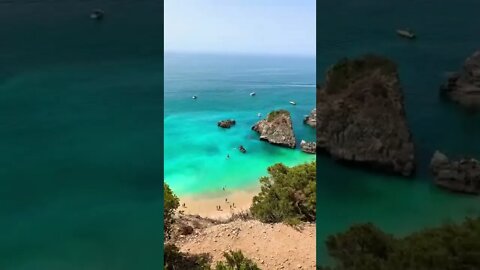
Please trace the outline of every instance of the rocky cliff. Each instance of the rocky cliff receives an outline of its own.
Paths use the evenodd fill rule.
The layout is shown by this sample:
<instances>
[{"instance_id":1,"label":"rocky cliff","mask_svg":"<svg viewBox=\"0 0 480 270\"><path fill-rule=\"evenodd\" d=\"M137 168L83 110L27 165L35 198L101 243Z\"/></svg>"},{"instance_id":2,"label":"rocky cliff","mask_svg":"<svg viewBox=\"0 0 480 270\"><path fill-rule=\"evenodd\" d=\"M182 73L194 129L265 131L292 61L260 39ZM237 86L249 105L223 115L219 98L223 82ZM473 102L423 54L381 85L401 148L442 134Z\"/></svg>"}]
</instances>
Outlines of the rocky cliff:
<instances>
[{"instance_id":1,"label":"rocky cliff","mask_svg":"<svg viewBox=\"0 0 480 270\"><path fill-rule=\"evenodd\" d=\"M475 159L461 159L457 161L450 161L447 156L438 151L433 154L430 166L432 172L435 178L435 183L444 188L457 192L476 194L480 194L480 162Z\"/></svg>"},{"instance_id":2,"label":"rocky cliff","mask_svg":"<svg viewBox=\"0 0 480 270\"><path fill-rule=\"evenodd\" d=\"M367 167L406 176L412 175L415 169L414 156L414 146L409 128L406 119L402 91L400 85L398 72L395 64L386 58L375 56L366 56L353 60L346 59L339 62L327 71L325 84L321 87L317 87L317 147L319 151L324 151L337 160L351 162Z\"/></svg>"},{"instance_id":3,"label":"rocky cliff","mask_svg":"<svg viewBox=\"0 0 480 270\"><path fill-rule=\"evenodd\" d=\"M254 125L252 129L260 134L260 140L264 140L272 144L283 146L291 148L295 148L296 143L290 113L285 110L279 110L270 112L266 119L261 120Z\"/></svg>"},{"instance_id":4,"label":"rocky cliff","mask_svg":"<svg viewBox=\"0 0 480 270\"><path fill-rule=\"evenodd\" d=\"M316 127L316 120L317 116L316 112L316 108L312 110L309 115L307 115L304 119L304 123L314 128Z\"/></svg>"},{"instance_id":5,"label":"rocky cliff","mask_svg":"<svg viewBox=\"0 0 480 270\"><path fill-rule=\"evenodd\" d=\"M441 93L445 96L456 102L465 106L472 107L480 107L480 51L476 51L475 53L466 60L461 71L450 76L448 80L445 84L441 86Z\"/></svg>"}]
</instances>

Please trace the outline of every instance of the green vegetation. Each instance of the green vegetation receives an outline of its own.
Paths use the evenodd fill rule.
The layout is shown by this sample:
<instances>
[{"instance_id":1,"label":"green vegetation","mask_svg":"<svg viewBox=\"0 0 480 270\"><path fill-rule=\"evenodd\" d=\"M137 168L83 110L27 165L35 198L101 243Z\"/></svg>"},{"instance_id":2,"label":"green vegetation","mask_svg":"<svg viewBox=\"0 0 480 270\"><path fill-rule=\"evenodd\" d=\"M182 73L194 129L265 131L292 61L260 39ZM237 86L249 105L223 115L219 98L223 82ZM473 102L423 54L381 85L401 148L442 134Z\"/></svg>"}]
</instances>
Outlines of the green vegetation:
<instances>
[{"instance_id":1,"label":"green vegetation","mask_svg":"<svg viewBox=\"0 0 480 270\"><path fill-rule=\"evenodd\" d=\"M241 251L234 251L224 252L225 262L218 262L212 269L211 262L211 256L205 254L193 255L181 252L179 250L176 246L170 244L165 246L165 262L164 269L169 270L181 270L185 269L194 270L261 270L253 261L245 257Z\"/></svg>"},{"instance_id":2,"label":"green vegetation","mask_svg":"<svg viewBox=\"0 0 480 270\"><path fill-rule=\"evenodd\" d=\"M337 93L343 89L347 88L352 83L360 79L367 77L375 71L380 71L382 74L389 75L397 72L397 68L394 62L384 57L373 55L366 55L360 58L351 60L346 58L341 60L330 69L327 75L328 81L326 89L327 93Z\"/></svg>"},{"instance_id":3,"label":"green vegetation","mask_svg":"<svg viewBox=\"0 0 480 270\"><path fill-rule=\"evenodd\" d=\"M274 121L276 117L280 116L281 115L290 115L290 113L286 110L277 110L273 111L268 114L267 121L270 122Z\"/></svg>"},{"instance_id":4,"label":"green vegetation","mask_svg":"<svg viewBox=\"0 0 480 270\"><path fill-rule=\"evenodd\" d=\"M216 264L215 270L260 270L260 269L254 262L249 259L245 257L241 251L232 251L224 253L224 256L226 260L226 262L220 262Z\"/></svg>"},{"instance_id":5,"label":"green vegetation","mask_svg":"<svg viewBox=\"0 0 480 270\"><path fill-rule=\"evenodd\" d=\"M164 230L165 238L168 239L170 238L170 235L174 221L174 215L176 210L179 206L179 200L178 198L169 187L165 182L164 184Z\"/></svg>"},{"instance_id":6,"label":"green vegetation","mask_svg":"<svg viewBox=\"0 0 480 270\"><path fill-rule=\"evenodd\" d=\"M480 218L466 220L460 224L449 224L436 228L423 230L402 238L397 238L383 232L371 224L353 226L346 232L330 236L326 243L329 253L336 261L336 265L332 267L325 267L319 269L330 270L428 270L432 269L439 270L467 270L480 269Z\"/></svg>"},{"instance_id":7,"label":"green vegetation","mask_svg":"<svg viewBox=\"0 0 480 270\"><path fill-rule=\"evenodd\" d=\"M250 210L254 218L258 219L263 222L273 223L278 222L284 222L294 225L302 221L314 222L316 217L316 163L313 162L289 168L282 164L276 164L268 168L269 176L260 178L261 188L261 192L253 198L253 203Z\"/></svg>"}]
</instances>

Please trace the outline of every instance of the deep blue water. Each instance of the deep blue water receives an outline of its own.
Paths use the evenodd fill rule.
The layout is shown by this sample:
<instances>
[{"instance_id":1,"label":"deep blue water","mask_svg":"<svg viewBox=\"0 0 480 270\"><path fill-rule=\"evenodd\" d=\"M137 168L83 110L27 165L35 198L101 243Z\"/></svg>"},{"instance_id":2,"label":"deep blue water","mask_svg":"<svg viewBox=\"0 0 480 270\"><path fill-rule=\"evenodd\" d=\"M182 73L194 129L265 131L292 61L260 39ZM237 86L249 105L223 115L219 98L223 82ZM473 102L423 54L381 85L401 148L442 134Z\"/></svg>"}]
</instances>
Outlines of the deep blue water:
<instances>
[{"instance_id":1,"label":"deep blue water","mask_svg":"<svg viewBox=\"0 0 480 270\"><path fill-rule=\"evenodd\" d=\"M0 1L0 257L0 269L30 270L101 269L161 269L162 225L161 185L163 181L162 160L162 120L163 104L162 81L163 69L162 62L161 1L73 1ZM89 13L94 7L106 10L105 20L99 23L89 19Z\"/></svg>"},{"instance_id":2,"label":"deep blue water","mask_svg":"<svg viewBox=\"0 0 480 270\"><path fill-rule=\"evenodd\" d=\"M476 15L480 7L480 2L469 0L454 1L438 0L395 0L389 1L367 0L347 0L343 1L317 1L317 81L323 82L326 69L342 57L355 57L369 52L387 56L397 62L404 91L408 121L414 135L418 165L417 175L412 180L370 173L346 168L333 162L328 157L317 158L318 170L318 220L317 224L318 252L321 260L327 260L324 244L327 235L344 230L354 223L373 222L389 232L401 235L428 226L433 226L448 221L458 221L466 216L480 214L480 198L449 193L434 186L427 167L433 152L438 149L452 156L471 155L480 158L480 115L469 113L457 106L441 101L438 95L439 86L446 80L445 72L458 70L466 57L480 47L480 18ZM418 39L414 41L404 40L396 36L395 29L409 27L417 33Z\"/></svg>"}]
</instances>

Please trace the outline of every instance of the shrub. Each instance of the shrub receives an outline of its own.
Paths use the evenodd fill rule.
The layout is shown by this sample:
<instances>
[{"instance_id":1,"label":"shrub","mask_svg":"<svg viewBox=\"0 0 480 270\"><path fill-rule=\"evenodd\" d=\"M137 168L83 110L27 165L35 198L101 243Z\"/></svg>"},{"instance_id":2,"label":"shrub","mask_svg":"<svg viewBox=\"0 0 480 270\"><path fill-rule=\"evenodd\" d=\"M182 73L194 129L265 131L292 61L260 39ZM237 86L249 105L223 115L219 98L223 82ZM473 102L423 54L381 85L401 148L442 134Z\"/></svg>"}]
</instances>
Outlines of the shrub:
<instances>
[{"instance_id":1,"label":"shrub","mask_svg":"<svg viewBox=\"0 0 480 270\"><path fill-rule=\"evenodd\" d=\"M394 62L384 57L373 55L366 55L356 59L349 59L345 58L341 60L329 69L327 73L328 81L326 91L329 93L336 93L348 87L352 83L360 79L367 77L376 72L380 72L383 74L388 75L397 72L397 68Z\"/></svg>"},{"instance_id":2,"label":"shrub","mask_svg":"<svg viewBox=\"0 0 480 270\"><path fill-rule=\"evenodd\" d=\"M337 264L331 268L327 267L321 269L352 270L425 270L429 269L442 270L457 270L480 269L480 218L475 219L467 219L459 225L449 224L436 228L423 230L402 238L396 238L383 232L371 224L353 226L347 232L328 237L327 246L329 253Z\"/></svg>"},{"instance_id":3,"label":"shrub","mask_svg":"<svg viewBox=\"0 0 480 270\"><path fill-rule=\"evenodd\" d=\"M282 164L276 164L268 168L270 176L260 178L261 188L261 192L253 198L253 203L250 209L253 216L263 222L271 223L280 222L285 222L291 224L295 224L301 221L307 221L311 222L315 221L316 215L316 166L314 162L289 168Z\"/></svg>"},{"instance_id":4,"label":"shrub","mask_svg":"<svg viewBox=\"0 0 480 270\"><path fill-rule=\"evenodd\" d=\"M168 184L164 183L164 229L165 239L169 239L172 228L172 226L174 222L174 217L176 209L179 207L179 200L178 198L169 187Z\"/></svg>"},{"instance_id":5,"label":"shrub","mask_svg":"<svg viewBox=\"0 0 480 270\"><path fill-rule=\"evenodd\" d=\"M211 257L207 254L193 255L185 253L179 251L178 247L172 244L166 244L164 250L164 270L181 270L185 269L194 270L210 270Z\"/></svg>"},{"instance_id":6,"label":"shrub","mask_svg":"<svg viewBox=\"0 0 480 270\"><path fill-rule=\"evenodd\" d=\"M280 116L281 115L290 115L290 113L286 110L277 110L273 111L268 114L267 121L270 122L274 121L276 117Z\"/></svg>"},{"instance_id":7,"label":"shrub","mask_svg":"<svg viewBox=\"0 0 480 270\"><path fill-rule=\"evenodd\" d=\"M245 257L241 251L228 251L230 252L225 252L224 255L226 262L220 262L216 264L215 270L260 270L260 268L251 260Z\"/></svg>"}]
</instances>

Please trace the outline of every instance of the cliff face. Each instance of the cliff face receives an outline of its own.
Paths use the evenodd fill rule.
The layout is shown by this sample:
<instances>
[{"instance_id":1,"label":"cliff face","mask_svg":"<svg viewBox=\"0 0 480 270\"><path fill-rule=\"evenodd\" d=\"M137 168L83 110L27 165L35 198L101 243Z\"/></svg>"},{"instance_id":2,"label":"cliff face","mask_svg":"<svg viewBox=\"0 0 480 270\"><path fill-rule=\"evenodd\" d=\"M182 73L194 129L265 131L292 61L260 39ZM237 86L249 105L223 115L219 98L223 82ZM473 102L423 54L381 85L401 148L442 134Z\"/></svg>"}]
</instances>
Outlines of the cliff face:
<instances>
[{"instance_id":1,"label":"cliff face","mask_svg":"<svg viewBox=\"0 0 480 270\"><path fill-rule=\"evenodd\" d=\"M304 123L314 128L316 127L316 119L317 117L316 108L312 110L309 115L307 115L304 119Z\"/></svg>"},{"instance_id":2,"label":"cliff face","mask_svg":"<svg viewBox=\"0 0 480 270\"><path fill-rule=\"evenodd\" d=\"M404 108L402 91L400 86L398 73L395 64L389 60L378 56L366 56L353 60L342 60L328 71L324 87L317 87L317 147L319 151L324 151L338 160L351 162L368 167L388 172L409 176L414 172L414 147L411 134L407 124Z\"/></svg>"},{"instance_id":3,"label":"cliff face","mask_svg":"<svg viewBox=\"0 0 480 270\"><path fill-rule=\"evenodd\" d=\"M441 88L441 93L449 98L454 101L462 105L470 107L480 107L480 51L477 51L465 61L463 68L460 72L452 75L448 80Z\"/></svg>"},{"instance_id":4,"label":"cliff face","mask_svg":"<svg viewBox=\"0 0 480 270\"><path fill-rule=\"evenodd\" d=\"M290 114L288 111L282 110L273 111L268 115L266 119L261 120L254 125L252 129L260 134L260 139L268 142L272 144L278 145L291 148L295 148L296 143Z\"/></svg>"},{"instance_id":5,"label":"cliff face","mask_svg":"<svg viewBox=\"0 0 480 270\"><path fill-rule=\"evenodd\" d=\"M439 186L450 190L456 192L475 194L480 194L480 162L474 159L461 159L457 161L451 161L441 152L437 151L433 156L431 162L430 167L435 179L435 183Z\"/></svg>"}]
</instances>

